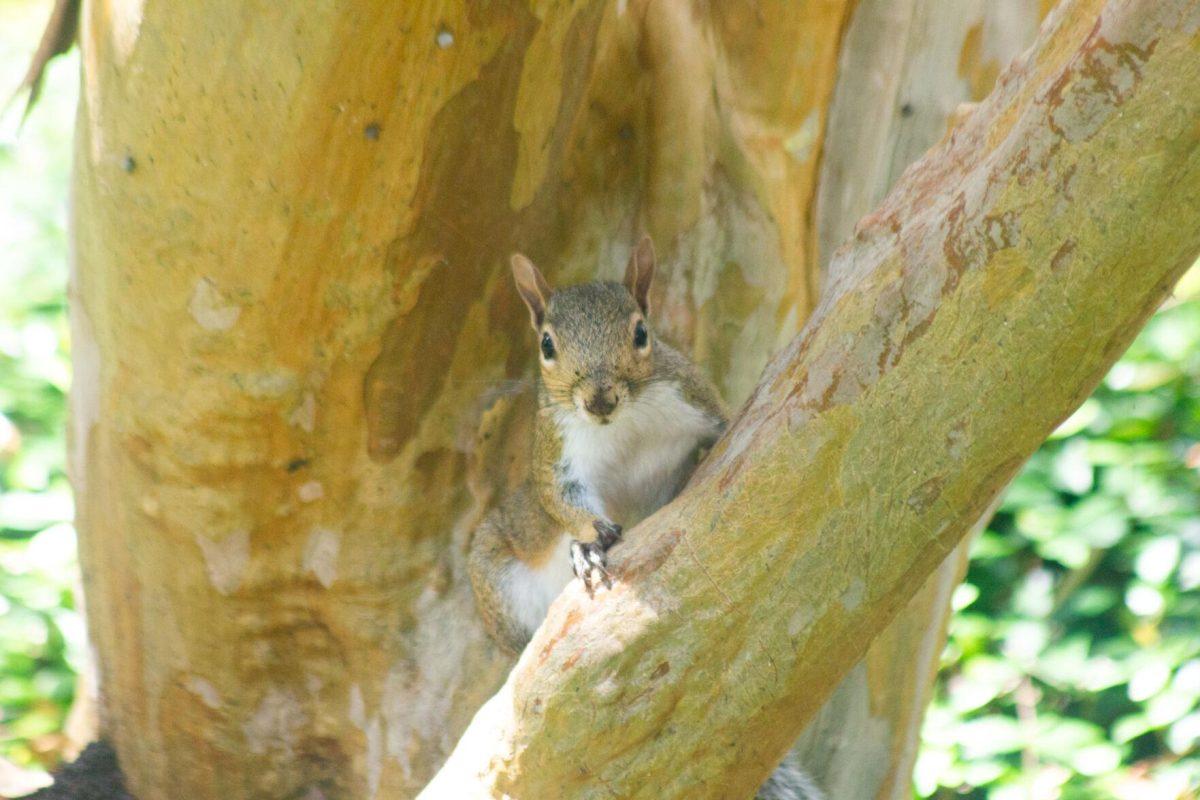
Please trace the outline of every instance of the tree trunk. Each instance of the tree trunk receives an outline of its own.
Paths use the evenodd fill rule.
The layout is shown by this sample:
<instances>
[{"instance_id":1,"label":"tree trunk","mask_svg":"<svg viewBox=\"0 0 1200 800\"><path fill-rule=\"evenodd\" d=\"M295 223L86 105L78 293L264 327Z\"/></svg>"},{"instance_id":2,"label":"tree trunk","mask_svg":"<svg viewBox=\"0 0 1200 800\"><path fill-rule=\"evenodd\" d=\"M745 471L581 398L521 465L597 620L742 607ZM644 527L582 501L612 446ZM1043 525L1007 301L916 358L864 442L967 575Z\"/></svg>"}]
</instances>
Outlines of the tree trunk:
<instances>
[{"instance_id":1,"label":"tree trunk","mask_svg":"<svg viewBox=\"0 0 1200 800\"><path fill-rule=\"evenodd\" d=\"M77 149L74 446L82 559L103 697L103 721L140 800L268 796L407 797L420 790L510 666L483 634L462 568L473 526L525 466L527 393L517 392L532 360L527 324L504 267L509 251L526 250L560 282L616 275L639 230L650 230L664 253L657 325L697 354L732 402L745 399L771 351L795 333L815 303L810 212L845 3L721 4L694 13L680 4L636 2L287 4L149 1L86 5L81 23L85 70Z\"/></svg>"},{"instance_id":2,"label":"tree trunk","mask_svg":"<svg viewBox=\"0 0 1200 800\"><path fill-rule=\"evenodd\" d=\"M560 282L616 275L639 230L652 232L664 255L657 327L692 350L735 405L748 396L771 352L794 336L816 303L820 255L941 127L949 103L987 87L989 64L1021 45L1007 17L970 2L960 16L928 13L937 3L832 2L683 4L660 2L290 4L150 1L86 5L81 29L85 71L76 150L73 449L82 558L105 726L138 798L413 797L424 785L510 666L483 635L462 567L470 530L524 468L531 342L503 263L511 249L526 250ZM954 569L952 560L876 646L824 718L871 752L811 736L804 752L831 787L866 786L879 798L903 794ZM805 698L774 696L769 714L792 738L877 631L910 593L873 579L860 607L872 613L858 635L774 659L793 696L797 673L821 671ZM854 161L855 88L870 80L869 13L908 21L904 49L878 51L896 82L882 107L869 165ZM1052 394L1016 443L1025 448L1134 328L1128 327L1102 352L1070 365L1075 383ZM701 760L725 786L745 788L787 744L778 732L757 742L745 769L725 777L723 760ZM816 614L842 591L825 572L855 561L844 553L795 584ZM903 496L913 477L879 473L877 487L840 490L847 505ZM1062 279L1078 282L1114 251L1099 239L1080 244ZM1149 270L1107 321L1108 331L1151 300ZM818 501L795 542L829 547ZM686 570L675 555L659 575L627 579L672 590ZM584 635L630 599L622 589L566 638ZM1095 3L1080 3L1057 36L1073 45ZM908 401L931 412L906 437L940 422L930 384ZM707 565L731 529L688 541ZM926 575L937 559L902 549L896 561ZM943 486L957 519L982 503ZM888 758L869 779L852 771L865 752ZM916 534L898 510L893 530L871 532L894 542ZM788 524L784 515L752 542L765 549ZM721 595L701 576L704 608L721 608ZM957 80L929 83L950 63L965 64ZM962 441L964 465L991 427ZM936 551L944 555L963 528L943 530ZM1174 257L1192 242L1155 240ZM641 785L668 784L686 773L675 769ZM619 763L601 759L594 767L608 780ZM520 757L507 780L530 781ZM998 303L1015 287L992 285ZM637 536L669 531L656 521ZM926 470L923 451L905 463Z\"/></svg>"}]
</instances>

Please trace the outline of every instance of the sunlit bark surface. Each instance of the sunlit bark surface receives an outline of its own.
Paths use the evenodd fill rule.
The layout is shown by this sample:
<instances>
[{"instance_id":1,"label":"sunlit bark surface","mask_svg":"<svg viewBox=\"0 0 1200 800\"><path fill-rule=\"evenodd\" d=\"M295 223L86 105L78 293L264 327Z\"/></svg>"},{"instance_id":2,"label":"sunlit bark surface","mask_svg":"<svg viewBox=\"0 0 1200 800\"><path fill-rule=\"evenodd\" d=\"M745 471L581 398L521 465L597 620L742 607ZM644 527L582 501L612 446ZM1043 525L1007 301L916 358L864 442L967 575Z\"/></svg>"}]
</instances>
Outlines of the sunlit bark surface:
<instances>
[{"instance_id":1,"label":"sunlit bark surface","mask_svg":"<svg viewBox=\"0 0 1200 800\"><path fill-rule=\"evenodd\" d=\"M876 206L904 169L941 138L964 103L980 100L990 91L999 70L1033 42L1042 10L1037 2L960 2L949 4L937 0L860 0L845 31L839 57L837 82L828 116L814 215L822 280L834 249L852 235L854 224ZM947 558L873 644L862 662L852 670L807 728L795 751L800 761L832 798L908 799L923 717L944 643L952 592L966 568L967 545L964 541Z\"/></svg>"},{"instance_id":2,"label":"sunlit bark surface","mask_svg":"<svg viewBox=\"0 0 1200 800\"><path fill-rule=\"evenodd\" d=\"M737 422L680 498L631 534L634 543L619 553L615 589L593 601L577 586L568 587L500 692L484 707L424 796L748 797L870 644L969 530L1028 454L1089 392L1200 250L1200 95L1187 90L1200 78L1200 3L1079 0L1053 10L1035 48L1000 77L997 90L904 177L829 266L830 282L804 333L774 358Z\"/></svg>"},{"instance_id":3,"label":"sunlit bark surface","mask_svg":"<svg viewBox=\"0 0 1200 800\"><path fill-rule=\"evenodd\" d=\"M656 324L703 363L735 407L750 394L769 355L795 335L815 304L829 253L915 156L942 134L958 101L981 98L1004 63L1030 40L1040 4L963 2L950 13L934 0L710 4L693 8L668 2L300 4L96 2L83 15L84 91L78 130L72 308L77 369L72 454L92 634L101 678L104 723L139 798L413 797L511 666L482 634L462 568L470 529L524 468L528 325L503 268L511 249L528 251L559 282L617 275L639 230L654 234L662 256ZM959 557L952 555L875 643L816 719L798 751L835 797L903 797ZM1072 47L1099 3L1078 4L1060 41ZM823 666L821 694L848 663L815 650L803 659ZM809 695L780 714L793 736L817 702ZM839 482L796 461L788 472L835 487ZM701 616L723 608L722 594L708 582ZM794 507L773 482L760 507ZM861 258L841 257L828 272L850 276ZM560 789L584 797L598 785L583 778ZM783 509L764 539L791 525ZM650 526L637 539L673 540ZM901 283L928 277L911 265ZM901 495L877 488L871 503ZM819 583L795 583L809 598Z\"/></svg>"}]
</instances>

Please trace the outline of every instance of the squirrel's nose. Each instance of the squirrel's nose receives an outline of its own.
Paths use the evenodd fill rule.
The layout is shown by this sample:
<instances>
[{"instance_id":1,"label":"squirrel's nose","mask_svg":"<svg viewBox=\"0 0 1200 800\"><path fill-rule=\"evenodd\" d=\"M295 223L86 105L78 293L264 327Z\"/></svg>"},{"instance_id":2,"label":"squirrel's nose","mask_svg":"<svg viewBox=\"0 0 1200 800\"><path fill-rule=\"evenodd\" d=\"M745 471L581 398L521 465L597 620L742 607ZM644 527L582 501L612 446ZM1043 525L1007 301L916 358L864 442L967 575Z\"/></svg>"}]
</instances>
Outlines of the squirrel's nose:
<instances>
[{"instance_id":1,"label":"squirrel's nose","mask_svg":"<svg viewBox=\"0 0 1200 800\"><path fill-rule=\"evenodd\" d=\"M596 391L584 404L585 409L591 414L602 417L604 417L612 413L618 402L616 393L610 388L604 388Z\"/></svg>"}]
</instances>

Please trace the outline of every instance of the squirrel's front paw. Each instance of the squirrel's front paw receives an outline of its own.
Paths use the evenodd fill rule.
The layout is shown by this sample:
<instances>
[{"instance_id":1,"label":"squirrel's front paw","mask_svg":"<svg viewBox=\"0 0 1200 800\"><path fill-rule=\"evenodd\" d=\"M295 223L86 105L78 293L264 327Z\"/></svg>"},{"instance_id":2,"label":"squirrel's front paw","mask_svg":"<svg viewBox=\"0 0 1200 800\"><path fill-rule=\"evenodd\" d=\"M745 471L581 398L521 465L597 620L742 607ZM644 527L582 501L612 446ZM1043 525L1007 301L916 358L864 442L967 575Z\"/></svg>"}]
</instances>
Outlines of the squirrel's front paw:
<instances>
[{"instance_id":1,"label":"squirrel's front paw","mask_svg":"<svg viewBox=\"0 0 1200 800\"><path fill-rule=\"evenodd\" d=\"M612 582L606 567L606 560L605 549L599 541L593 542L583 542L575 540L571 542L570 553L574 574L583 581L586 590L592 595L597 581L601 582L607 589L612 589Z\"/></svg>"}]
</instances>

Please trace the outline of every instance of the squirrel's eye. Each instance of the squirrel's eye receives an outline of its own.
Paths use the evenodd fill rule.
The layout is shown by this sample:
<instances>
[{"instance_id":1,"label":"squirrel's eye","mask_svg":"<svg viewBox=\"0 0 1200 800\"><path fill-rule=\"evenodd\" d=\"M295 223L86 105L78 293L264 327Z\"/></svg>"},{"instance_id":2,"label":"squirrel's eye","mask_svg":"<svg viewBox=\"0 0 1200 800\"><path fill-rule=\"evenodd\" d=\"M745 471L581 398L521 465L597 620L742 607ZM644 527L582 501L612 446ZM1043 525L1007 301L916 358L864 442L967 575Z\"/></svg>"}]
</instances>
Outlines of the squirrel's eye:
<instances>
[{"instance_id":1,"label":"squirrel's eye","mask_svg":"<svg viewBox=\"0 0 1200 800\"><path fill-rule=\"evenodd\" d=\"M639 349L646 347L648 343L648 334L643 322L639 320L635 325L634 336L634 346Z\"/></svg>"},{"instance_id":2,"label":"squirrel's eye","mask_svg":"<svg viewBox=\"0 0 1200 800\"><path fill-rule=\"evenodd\" d=\"M548 361L554 359L556 353L553 341L548 333L543 333L540 345L542 355L544 359Z\"/></svg>"}]
</instances>

